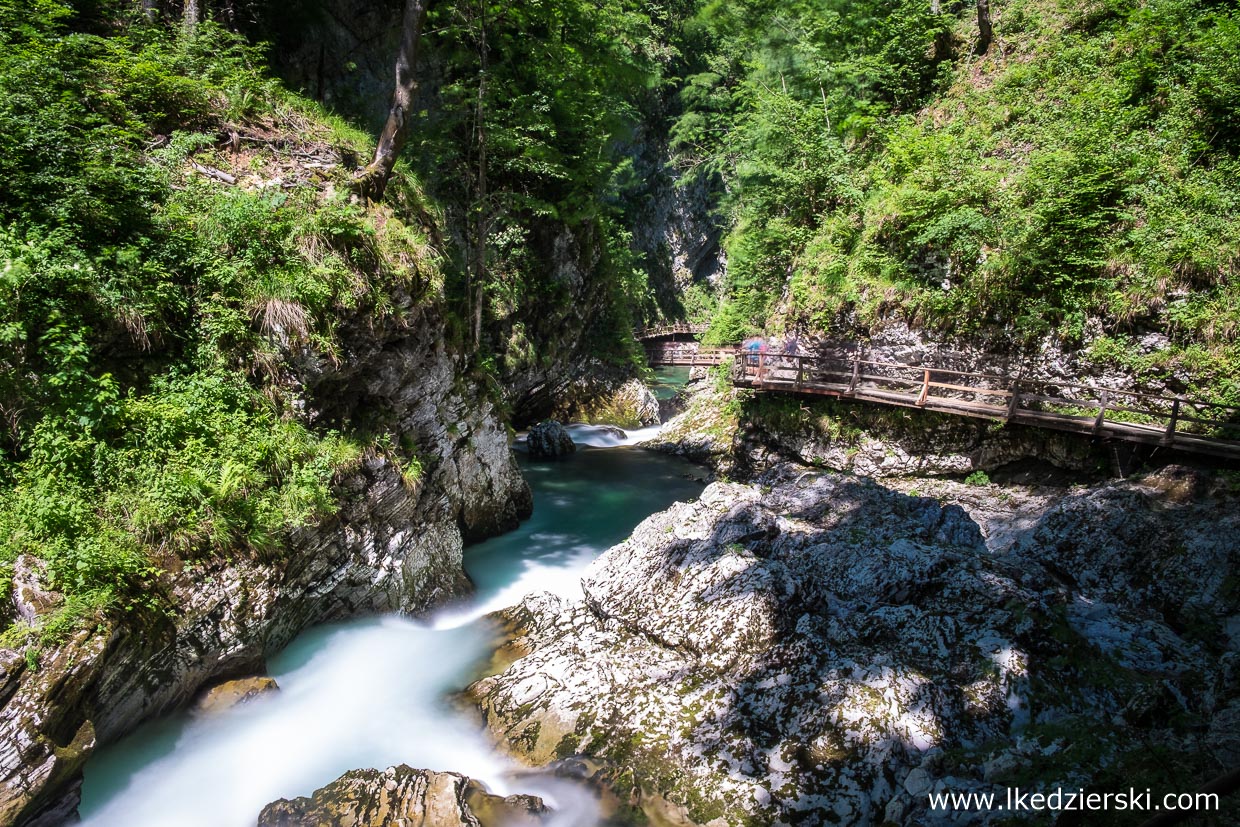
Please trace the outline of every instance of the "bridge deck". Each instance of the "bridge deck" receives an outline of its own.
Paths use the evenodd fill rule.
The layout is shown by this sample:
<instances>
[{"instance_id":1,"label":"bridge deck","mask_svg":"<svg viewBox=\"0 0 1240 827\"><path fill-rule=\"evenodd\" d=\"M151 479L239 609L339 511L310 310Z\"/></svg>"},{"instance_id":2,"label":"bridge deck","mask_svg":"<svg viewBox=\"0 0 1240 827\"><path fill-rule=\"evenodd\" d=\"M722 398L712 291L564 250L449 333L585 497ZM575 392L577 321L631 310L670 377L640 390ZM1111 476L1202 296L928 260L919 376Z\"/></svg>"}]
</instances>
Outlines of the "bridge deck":
<instances>
[{"instance_id":1,"label":"bridge deck","mask_svg":"<svg viewBox=\"0 0 1240 827\"><path fill-rule=\"evenodd\" d=\"M1240 460L1240 408L1113 389L1099 389L1080 384L1028 380L861 359L837 360L779 354L735 354L731 378L736 385L762 391L776 391L836 397L885 405L930 410L960 416L1014 423L1207 454Z\"/></svg>"},{"instance_id":2,"label":"bridge deck","mask_svg":"<svg viewBox=\"0 0 1240 827\"><path fill-rule=\"evenodd\" d=\"M733 384L758 390L836 397L884 405L936 411L952 415L1021 424L1081 434L1104 439L1117 439L1240 460L1240 408L1204 402L1068 383L934 368L924 365L771 353L744 353L737 347L701 347L696 341L650 341L661 336L699 332L688 324L649 329L645 348L650 365L708 366L731 363Z\"/></svg>"}]
</instances>

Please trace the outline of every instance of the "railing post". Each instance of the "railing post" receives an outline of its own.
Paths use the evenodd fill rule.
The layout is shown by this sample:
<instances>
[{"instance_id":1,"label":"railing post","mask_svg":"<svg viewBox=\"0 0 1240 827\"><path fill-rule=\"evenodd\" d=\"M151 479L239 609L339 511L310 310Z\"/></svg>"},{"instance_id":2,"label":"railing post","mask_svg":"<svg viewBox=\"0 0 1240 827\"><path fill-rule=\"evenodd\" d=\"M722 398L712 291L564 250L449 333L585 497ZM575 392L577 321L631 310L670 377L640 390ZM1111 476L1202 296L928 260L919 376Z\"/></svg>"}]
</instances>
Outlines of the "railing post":
<instances>
[{"instance_id":1,"label":"railing post","mask_svg":"<svg viewBox=\"0 0 1240 827\"><path fill-rule=\"evenodd\" d=\"M859 354L854 356L852 373L848 389L848 393L851 394L855 392L859 381L860 373L860 358Z\"/></svg>"},{"instance_id":2,"label":"railing post","mask_svg":"<svg viewBox=\"0 0 1240 827\"><path fill-rule=\"evenodd\" d=\"M795 383L796 388L799 390L801 387L803 382L804 364L802 356L795 356L797 367L797 373Z\"/></svg>"},{"instance_id":3,"label":"railing post","mask_svg":"<svg viewBox=\"0 0 1240 827\"><path fill-rule=\"evenodd\" d=\"M1009 388L1011 393L1006 416L1006 420L1010 421L1017 412L1019 405L1020 394L1019 389L1019 382L1014 381Z\"/></svg>"},{"instance_id":4,"label":"railing post","mask_svg":"<svg viewBox=\"0 0 1240 827\"><path fill-rule=\"evenodd\" d=\"M1181 400L1177 398L1173 402L1171 417L1162 441L1162 445L1169 445L1173 443L1180 409Z\"/></svg>"},{"instance_id":5,"label":"railing post","mask_svg":"<svg viewBox=\"0 0 1240 827\"><path fill-rule=\"evenodd\" d=\"M915 404L920 407L924 407L928 397L931 372L927 367L924 371L923 385L919 396Z\"/></svg>"},{"instance_id":6,"label":"railing post","mask_svg":"<svg viewBox=\"0 0 1240 827\"><path fill-rule=\"evenodd\" d=\"M1108 403L1108 391L1104 389L1101 393L1099 411L1095 420L1093 431L1093 435L1097 436L1100 432L1104 423L1105 417L1105 413Z\"/></svg>"}]
</instances>

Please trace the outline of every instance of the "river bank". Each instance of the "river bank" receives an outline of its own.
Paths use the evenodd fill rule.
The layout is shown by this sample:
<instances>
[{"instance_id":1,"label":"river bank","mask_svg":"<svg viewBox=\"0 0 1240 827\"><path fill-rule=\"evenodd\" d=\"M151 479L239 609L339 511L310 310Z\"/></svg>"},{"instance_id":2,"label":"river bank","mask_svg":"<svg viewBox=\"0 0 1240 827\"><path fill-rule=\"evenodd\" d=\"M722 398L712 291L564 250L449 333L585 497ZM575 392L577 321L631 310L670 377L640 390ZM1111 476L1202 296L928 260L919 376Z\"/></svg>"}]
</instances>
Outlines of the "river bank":
<instances>
[{"instance_id":1,"label":"river bank","mask_svg":"<svg viewBox=\"0 0 1240 827\"><path fill-rule=\"evenodd\" d=\"M250 825L267 802L309 794L350 769L401 764L469 774L500 793L526 792L540 795L554 805L564 826L590 824L593 799L560 782L511 776L515 766L494 753L471 719L453 713L445 697L466 685L487 662L499 632L482 616L519 601L528 591L547 590L569 597L580 594L579 575L596 555L624 537L639 520L678 499L693 498L700 489L692 467L681 461L631 447L601 448L619 441L615 430L578 425L572 429L583 450L559 462L520 461L535 498L532 516L516 530L467 548L463 564L476 590L468 601L440 609L424 622L398 617L364 619L310 629L267 663L281 691L209 718L181 715L152 724L97 755L86 767L81 812L87 825ZM623 442L636 441L643 434L631 434Z\"/></svg>"}]
</instances>

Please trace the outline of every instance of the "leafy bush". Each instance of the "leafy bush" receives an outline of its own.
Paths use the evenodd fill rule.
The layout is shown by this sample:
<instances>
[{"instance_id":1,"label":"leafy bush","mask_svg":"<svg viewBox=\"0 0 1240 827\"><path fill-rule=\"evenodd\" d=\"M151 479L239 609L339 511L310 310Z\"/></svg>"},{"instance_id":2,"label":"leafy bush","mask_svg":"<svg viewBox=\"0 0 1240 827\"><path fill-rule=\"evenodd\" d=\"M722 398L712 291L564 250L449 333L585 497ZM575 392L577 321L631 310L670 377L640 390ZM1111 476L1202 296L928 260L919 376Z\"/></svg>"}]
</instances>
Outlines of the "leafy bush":
<instances>
[{"instance_id":1,"label":"leafy bush","mask_svg":"<svg viewBox=\"0 0 1240 827\"><path fill-rule=\"evenodd\" d=\"M966 484L976 486L986 486L992 483L987 473L979 470L973 472L966 477L964 481Z\"/></svg>"},{"instance_id":2,"label":"leafy bush","mask_svg":"<svg viewBox=\"0 0 1240 827\"><path fill-rule=\"evenodd\" d=\"M160 570L175 561L240 554L277 555L290 530L312 522L333 508L332 479L359 459L366 440L310 429L285 414L289 406L273 377L280 347L312 346L332 355L340 321L354 311L387 312L392 287L410 287L431 259L422 233L392 215L379 215L312 187L258 191L224 187L188 172L190 157L210 162L218 131L228 120L260 115L270 123L296 102L257 71L262 54L208 21L189 39L147 23L127 4L75 5L49 0L22 7L0 0L0 209L0 556L0 592L7 594L17 557L28 554L64 602L35 629L13 628L6 639L52 639L83 619L116 610L154 608L161 603ZM409 188L398 181L393 193L407 198ZM322 132L340 135L340 128L324 123Z\"/></svg>"}]
</instances>

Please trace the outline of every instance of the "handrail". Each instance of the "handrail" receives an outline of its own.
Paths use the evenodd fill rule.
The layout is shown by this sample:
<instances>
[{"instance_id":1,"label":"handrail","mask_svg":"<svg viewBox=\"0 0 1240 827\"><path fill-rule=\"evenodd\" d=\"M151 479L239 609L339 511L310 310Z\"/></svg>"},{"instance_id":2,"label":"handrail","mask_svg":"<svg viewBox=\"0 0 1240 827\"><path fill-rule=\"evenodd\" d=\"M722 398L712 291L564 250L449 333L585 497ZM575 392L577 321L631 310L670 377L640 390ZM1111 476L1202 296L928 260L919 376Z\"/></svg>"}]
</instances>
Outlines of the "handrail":
<instances>
[{"instance_id":1,"label":"handrail","mask_svg":"<svg viewBox=\"0 0 1240 827\"><path fill-rule=\"evenodd\" d=\"M1240 459L1240 440L1220 435L1240 430L1240 407L1050 379L1025 378L863 358L858 354L851 358L737 350L733 359L733 383L763 391L785 391L851 398L883 404L943 411L951 414L1027 424L1187 450L1219 453Z\"/></svg>"},{"instance_id":2,"label":"handrail","mask_svg":"<svg viewBox=\"0 0 1240 827\"><path fill-rule=\"evenodd\" d=\"M661 325L646 328L640 328L634 331L634 338L638 340L663 337L682 333L695 335L705 332L708 326L704 324L692 324L684 322Z\"/></svg>"}]
</instances>

